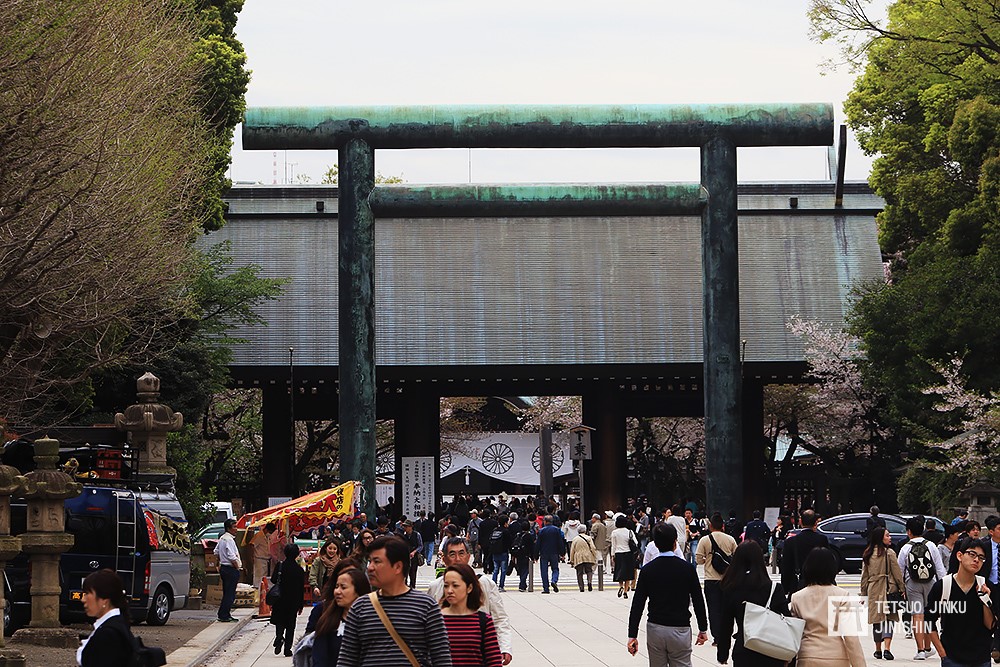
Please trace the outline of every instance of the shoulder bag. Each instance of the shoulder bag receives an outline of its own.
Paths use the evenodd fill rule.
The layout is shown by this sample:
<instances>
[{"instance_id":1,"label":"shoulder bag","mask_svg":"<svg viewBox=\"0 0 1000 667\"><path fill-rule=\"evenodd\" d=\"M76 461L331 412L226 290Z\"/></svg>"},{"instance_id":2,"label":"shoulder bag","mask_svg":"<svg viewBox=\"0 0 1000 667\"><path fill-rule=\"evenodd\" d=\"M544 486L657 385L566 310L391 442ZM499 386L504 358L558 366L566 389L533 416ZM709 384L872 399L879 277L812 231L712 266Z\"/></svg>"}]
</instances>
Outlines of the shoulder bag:
<instances>
[{"instance_id":1,"label":"shoulder bag","mask_svg":"<svg viewBox=\"0 0 1000 667\"><path fill-rule=\"evenodd\" d=\"M711 546L711 563L718 574L724 575L732 561L732 556L723 552L715 541L714 537L710 532L709 539Z\"/></svg>"},{"instance_id":2,"label":"shoulder bag","mask_svg":"<svg viewBox=\"0 0 1000 667\"><path fill-rule=\"evenodd\" d=\"M281 595L280 581L283 562L277 566L275 573L277 579L277 583L272 581L272 585L268 590L265 597L265 601L267 605L273 607L279 603Z\"/></svg>"},{"instance_id":3,"label":"shoulder bag","mask_svg":"<svg viewBox=\"0 0 1000 667\"><path fill-rule=\"evenodd\" d=\"M392 623L378 599L378 593L373 591L368 596L375 610L389 634L408 660L412 667L421 667L419 662L411 650L405 643L394 627Z\"/></svg>"},{"instance_id":4,"label":"shoulder bag","mask_svg":"<svg viewBox=\"0 0 1000 667\"><path fill-rule=\"evenodd\" d=\"M805 619L784 616L773 611L769 608L776 590L776 583L772 583L771 591L765 607L748 601L744 601L744 615L743 632L744 646L748 649L779 660L788 661L795 657L799 650L805 626Z\"/></svg>"},{"instance_id":5,"label":"shoulder bag","mask_svg":"<svg viewBox=\"0 0 1000 667\"><path fill-rule=\"evenodd\" d=\"M889 549L884 550L886 570L886 601L891 604L888 605L890 614L895 614L904 599L904 594L902 590L897 590L893 591L892 588L898 586L892 577L889 559Z\"/></svg>"}]
</instances>

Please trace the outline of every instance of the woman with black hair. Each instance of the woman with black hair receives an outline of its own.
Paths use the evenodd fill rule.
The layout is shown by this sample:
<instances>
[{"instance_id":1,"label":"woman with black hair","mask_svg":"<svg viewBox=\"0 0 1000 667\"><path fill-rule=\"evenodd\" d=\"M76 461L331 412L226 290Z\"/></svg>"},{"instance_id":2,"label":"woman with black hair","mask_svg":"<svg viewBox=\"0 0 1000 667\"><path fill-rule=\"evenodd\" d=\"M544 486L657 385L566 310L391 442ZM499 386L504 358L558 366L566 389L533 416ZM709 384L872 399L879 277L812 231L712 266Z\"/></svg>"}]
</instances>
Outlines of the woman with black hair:
<instances>
[{"instance_id":1,"label":"woman with black hair","mask_svg":"<svg viewBox=\"0 0 1000 667\"><path fill-rule=\"evenodd\" d=\"M720 582L722 607L721 614L722 629L717 638L717 659L722 665L727 663L731 643L734 667L782 667L785 661L773 658L747 648L743 645L743 634L745 602L751 602L786 616L790 614L784 591L779 583L772 583L767 572L762 548L755 540L749 540L740 544L733 554L732 561ZM736 626L735 644L732 642L734 622Z\"/></svg>"},{"instance_id":2,"label":"woman with black hair","mask_svg":"<svg viewBox=\"0 0 1000 667\"><path fill-rule=\"evenodd\" d=\"M312 649L312 667L335 667L337 663L347 615L350 607L357 598L371 592L371 586L365 573L356 567L353 560L345 559L337 564L325 590L324 600L313 609L307 624L306 633L315 631Z\"/></svg>"},{"instance_id":3,"label":"woman with black hair","mask_svg":"<svg viewBox=\"0 0 1000 667\"><path fill-rule=\"evenodd\" d=\"M88 617L96 619L94 623L94 629L88 638L83 640L76 654L77 662L82 667L127 667L131 664L136 650L134 638L129 627L128 606L123 583L117 573L109 569L102 569L87 576L83 582L83 608Z\"/></svg>"},{"instance_id":4,"label":"woman with black hair","mask_svg":"<svg viewBox=\"0 0 1000 667\"><path fill-rule=\"evenodd\" d=\"M899 618L894 602L890 602L890 597L900 601L905 590L903 576L897 559L897 555L891 547L891 535L884 526L875 526L871 531L869 543L862 556L863 566L860 583L860 592L867 597L868 623L872 625L875 644L874 658L879 659L894 660L890 648L893 636L893 626ZM885 643L885 651L882 650L883 639Z\"/></svg>"},{"instance_id":5,"label":"woman with black hair","mask_svg":"<svg viewBox=\"0 0 1000 667\"><path fill-rule=\"evenodd\" d=\"M462 563L456 563L449 566L443 576L444 597L441 601L442 614L447 632L453 666L458 667L502 667L503 660L492 618L481 609L485 599L479 579L470 566Z\"/></svg>"},{"instance_id":6,"label":"woman with black hair","mask_svg":"<svg viewBox=\"0 0 1000 667\"><path fill-rule=\"evenodd\" d=\"M791 596L791 610L793 615L805 620L805 627L796 663L797 667L865 667L865 660L858 636L847 636L847 626L853 611L847 598L849 591L836 586L836 575L839 570L839 563L836 555L827 547L817 547L809 551L802 568L801 577L802 588ZM838 601L830 598L843 598Z\"/></svg>"},{"instance_id":7,"label":"woman with black hair","mask_svg":"<svg viewBox=\"0 0 1000 667\"><path fill-rule=\"evenodd\" d=\"M300 551L296 544L286 544L284 548L284 559L280 564L275 577L275 585L280 585L278 602L272 606L270 621L275 627L274 653L280 655L283 643L285 656L292 657L292 646L296 620L304 605L304 588L306 580L305 570L296 561Z\"/></svg>"},{"instance_id":8,"label":"woman with black hair","mask_svg":"<svg viewBox=\"0 0 1000 667\"><path fill-rule=\"evenodd\" d=\"M635 534L628 526L628 522L624 514L619 514L615 520L616 528L611 532L610 539L614 577L614 581L618 582L620 586L617 596L627 598L632 582L635 576L636 562L635 552L638 547L638 540Z\"/></svg>"}]
</instances>

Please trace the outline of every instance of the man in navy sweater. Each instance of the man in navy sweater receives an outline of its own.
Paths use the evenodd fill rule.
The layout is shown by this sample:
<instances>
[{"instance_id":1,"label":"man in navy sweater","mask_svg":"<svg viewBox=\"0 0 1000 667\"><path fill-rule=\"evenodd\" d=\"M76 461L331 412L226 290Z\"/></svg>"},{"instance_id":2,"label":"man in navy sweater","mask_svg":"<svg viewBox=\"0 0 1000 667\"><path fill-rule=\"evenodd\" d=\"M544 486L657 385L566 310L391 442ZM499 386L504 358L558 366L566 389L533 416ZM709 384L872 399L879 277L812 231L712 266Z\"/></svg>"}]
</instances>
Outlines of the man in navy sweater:
<instances>
[{"instance_id":1,"label":"man in navy sweater","mask_svg":"<svg viewBox=\"0 0 1000 667\"><path fill-rule=\"evenodd\" d=\"M543 520L544 525L538 533L536 539L536 547L540 568L543 589L542 594L549 594L549 568L552 573L551 582L553 591L558 592L557 584L559 572L559 565L561 558L565 553L566 545L563 533L560 529L553 525L553 515L546 515Z\"/></svg>"},{"instance_id":2,"label":"man in navy sweater","mask_svg":"<svg viewBox=\"0 0 1000 667\"><path fill-rule=\"evenodd\" d=\"M642 613L648 598L649 606L647 621L647 647L650 667L691 667L692 641L690 606L693 605L699 630L696 642L700 646L707 641L707 620L705 603L695 567L671 552L676 548L677 532L672 525L661 523L654 527L652 537L661 555L641 569L635 590L629 618L627 650L634 656L638 649L637 635Z\"/></svg>"}]
</instances>

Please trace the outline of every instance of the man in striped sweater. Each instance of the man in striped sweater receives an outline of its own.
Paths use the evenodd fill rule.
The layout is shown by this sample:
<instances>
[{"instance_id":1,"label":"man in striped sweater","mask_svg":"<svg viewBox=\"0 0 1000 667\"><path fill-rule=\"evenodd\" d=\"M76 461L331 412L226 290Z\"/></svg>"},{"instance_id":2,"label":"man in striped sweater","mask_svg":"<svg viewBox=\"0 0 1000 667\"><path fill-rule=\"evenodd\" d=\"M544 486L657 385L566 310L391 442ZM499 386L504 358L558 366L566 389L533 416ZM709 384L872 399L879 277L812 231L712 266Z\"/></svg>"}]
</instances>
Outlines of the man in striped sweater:
<instances>
[{"instance_id":1,"label":"man in striped sweater","mask_svg":"<svg viewBox=\"0 0 1000 667\"><path fill-rule=\"evenodd\" d=\"M408 588L405 578L409 569L410 546L397 536L380 536L372 544L367 572L373 588L378 589L378 599L396 632L422 665L432 667L451 667L452 663L447 633L437 602L427 594ZM363 595L354 602L347 617L338 663L340 667L410 667L410 662L384 625L369 598Z\"/></svg>"}]
</instances>

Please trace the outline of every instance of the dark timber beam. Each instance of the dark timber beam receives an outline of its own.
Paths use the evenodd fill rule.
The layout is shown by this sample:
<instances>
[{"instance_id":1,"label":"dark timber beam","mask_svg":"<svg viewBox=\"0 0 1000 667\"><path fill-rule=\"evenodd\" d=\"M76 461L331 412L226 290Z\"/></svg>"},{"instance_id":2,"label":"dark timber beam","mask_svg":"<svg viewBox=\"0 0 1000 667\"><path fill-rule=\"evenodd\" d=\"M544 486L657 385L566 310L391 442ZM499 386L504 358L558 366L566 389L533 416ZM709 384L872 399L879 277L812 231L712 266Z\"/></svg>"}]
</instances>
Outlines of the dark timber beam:
<instances>
[{"instance_id":1,"label":"dark timber beam","mask_svg":"<svg viewBox=\"0 0 1000 667\"><path fill-rule=\"evenodd\" d=\"M259 107L247 109L243 126L243 146L247 150L338 149L352 139L361 139L376 149L437 148L531 148L698 147L721 134L740 146L797 146L832 145L833 136L833 105L820 103L782 104L527 106L427 106Z\"/></svg>"},{"instance_id":2,"label":"dark timber beam","mask_svg":"<svg viewBox=\"0 0 1000 667\"><path fill-rule=\"evenodd\" d=\"M647 184L571 184L519 185L405 186L376 186L370 197L371 208L377 217L414 217L535 216L644 216L700 214L707 202L707 193L699 184L652 183Z\"/></svg>"},{"instance_id":3,"label":"dark timber beam","mask_svg":"<svg viewBox=\"0 0 1000 667\"><path fill-rule=\"evenodd\" d=\"M262 467L265 472L262 479L262 491L265 497L296 497L295 486L292 476L295 449L292 442L291 405L288 386L283 383L262 387Z\"/></svg>"}]
</instances>

